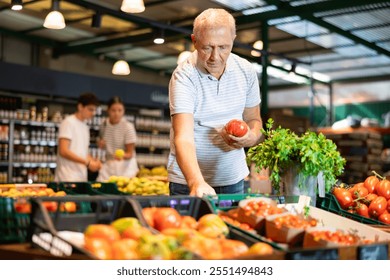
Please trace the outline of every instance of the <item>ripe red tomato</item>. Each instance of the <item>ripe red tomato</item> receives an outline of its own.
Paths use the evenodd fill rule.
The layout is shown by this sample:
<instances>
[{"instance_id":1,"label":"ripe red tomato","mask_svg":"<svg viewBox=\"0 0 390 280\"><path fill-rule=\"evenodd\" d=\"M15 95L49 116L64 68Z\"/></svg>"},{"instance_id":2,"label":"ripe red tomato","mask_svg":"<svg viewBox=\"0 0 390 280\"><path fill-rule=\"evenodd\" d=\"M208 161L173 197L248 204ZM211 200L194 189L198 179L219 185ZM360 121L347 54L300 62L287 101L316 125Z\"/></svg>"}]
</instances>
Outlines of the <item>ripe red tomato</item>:
<instances>
[{"instance_id":1,"label":"ripe red tomato","mask_svg":"<svg viewBox=\"0 0 390 280\"><path fill-rule=\"evenodd\" d=\"M375 176L370 176L366 178L364 182L364 186L366 187L369 192L369 193L373 193L375 190L375 186L379 181L379 179Z\"/></svg>"},{"instance_id":2,"label":"ripe red tomato","mask_svg":"<svg viewBox=\"0 0 390 280\"><path fill-rule=\"evenodd\" d=\"M378 218L380 215L384 213L387 208L387 201L384 197L380 196L379 196L376 198L370 203L368 211L371 218Z\"/></svg>"},{"instance_id":3,"label":"ripe red tomato","mask_svg":"<svg viewBox=\"0 0 390 280\"><path fill-rule=\"evenodd\" d=\"M149 226L154 227L154 213L156 212L157 208L155 207L146 207L142 209L142 214L146 221Z\"/></svg>"},{"instance_id":4,"label":"ripe red tomato","mask_svg":"<svg viewBox=\"0 0 390 280\"><path fill-rule=\"evenodd\" d=\"M181 225L181 216L176 209L169 207L161 207L156 210L153 216L153 218L154 228L160 231L161 231L168 228L179 228Z\"/></svg>"},{"instance_id":5,"label":"ripe red tomato","mask_svg":"<svg viewBox=\"0 0 390 280\"><path fill-rule=\"evenodd\" d=\"M343 209L347 209L351 206L352 206L354 202L352 196L352 195L347 189L341 188L335 188L333 192L333 193L340 205Z\"/></svg>"},{"instance_id":6,"label":"ripe red tomato","mask_svg":"<svg viewBox=\"0 0 390 280\"><path fill-rule=\"evenodd\" d=\"M360 204L356 207L356 213L364 217L370 218L368 211L368 206L362 203L358 203Z\"/></svg>"},{"instance_id":7,"label":"ripe red tomato","mask_svg":"<svg viewBox=\"0 0 390 280\"><path fill-rule=\"evenodd\" d=\"M372 201L376 198L378 197L378 195L374 193L369 193L365 198L363 202L367 205L369 205L371 202Z\"/></svg>"},{"instance_id":8,"label":"ripe red tomato","mask_svg":"<svg viewBox=\"0 0 390 280\"><path fill-rule=\"evenodd\" d=\"M387 210L390 214L390 198L387 203Z\"/></svg>"},{"instance_id":9,"label":"ripe red tomato","mask_svg":"<svg viewBox=\"0 0 390 280\"><path fill-rule=\"evenodd\" d=\"M228 134L238 137L241 137L245 135L246 134L248 130L248 126L244 121L236 119L233 119L228 122L225 127Z\"/></svg>"},{"instance_id":10,"label":"ripe red tomato","mask_svg":"<svg viewBox=\"0 0 390 280\"><path fill-rule=\"evenodd\" d=\"M386 211L378 217L378 220L384 223L389 224L390 224L390 214Z\"/></svg>"},{"instance_id":11,"label":"ripe red tomato","mask_svg":"<svg viewBox=\"0 0 390 280\"><path fill-rule=\"evenodd\" d=\"M390 198L390 181L386 179L379 181L375 187L376 192L379 196L383 196L386 200L389 200Z\"/></svg>"},{"instance_id":12,"label":"ripe red tomato","mask_svg":"<svg viewBox=\"0 0 390 280\"><path fill-rule=\"evenodd\" d=\"M354 187L349 190L351 192L353 199L355 199L362 198L367 196L369 192L364 186L364 183L359 183L354 186Z\"/></svg>"}]
</instances>

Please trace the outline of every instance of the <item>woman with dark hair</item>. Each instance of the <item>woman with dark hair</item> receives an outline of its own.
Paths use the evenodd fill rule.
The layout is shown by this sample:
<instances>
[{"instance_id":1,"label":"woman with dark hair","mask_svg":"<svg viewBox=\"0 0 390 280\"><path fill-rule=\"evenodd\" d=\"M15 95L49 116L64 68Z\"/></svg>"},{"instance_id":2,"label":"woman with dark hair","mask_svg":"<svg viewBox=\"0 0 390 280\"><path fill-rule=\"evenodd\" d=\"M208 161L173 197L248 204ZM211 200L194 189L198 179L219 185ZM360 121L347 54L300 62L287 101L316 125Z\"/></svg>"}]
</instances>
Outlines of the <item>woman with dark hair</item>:
<instances>
[{"instance_id":1,"label":"woman with dark hair","mask_svg":"<svg viewBox=\"0 0 390 280\"><path fill-rule=\"evenodd\" d=\"M123 102L119 97L115 96L109 100L107 110L108 118L105 120L100 128L100 134L98 142L98 146L106 151L106 160L99 172L97 179L97 181L103 181L108 180L110 176L118 176L135 177L138 171L138 166L136 160L135 144L136 142L136 132L133 124L126 120L124 116L125 112L125 108Z\"/></svg>"}]
</instances>

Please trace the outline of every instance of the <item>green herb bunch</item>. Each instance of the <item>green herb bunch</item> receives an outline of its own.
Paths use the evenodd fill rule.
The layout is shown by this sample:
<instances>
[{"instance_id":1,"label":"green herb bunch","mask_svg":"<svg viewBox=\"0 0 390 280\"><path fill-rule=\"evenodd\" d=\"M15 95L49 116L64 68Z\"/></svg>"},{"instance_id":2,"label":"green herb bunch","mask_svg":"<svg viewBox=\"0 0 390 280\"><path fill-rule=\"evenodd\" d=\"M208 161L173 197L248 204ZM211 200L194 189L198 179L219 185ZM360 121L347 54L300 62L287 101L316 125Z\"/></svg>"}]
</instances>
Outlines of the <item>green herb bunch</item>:
<instances>
[{"instance_id":1,"label":"green herb bunch","mask_svg":"<svg viewBox=\"0 0 390 280\"><path fill-rule=\"evenodd\" d=\"M248 163L254 163L257 171L264 168L269 168L270 176L270 180L275 191L279 194L281 178L290 167L296 166L305 179L309 176L317 176L321 170L325 181L325 188L328 192L336 182L338 176L343 173L345 164L345 159L340 155L334 142L326 138L322 133L318 134L310 130L299 136L289 129L280 127L273 129L274 120L271 117L266 124L266 129L261 130L265 138L265 140L256 146L250 148L247 153L247 157Z\"/></svg>"}]
</instances>

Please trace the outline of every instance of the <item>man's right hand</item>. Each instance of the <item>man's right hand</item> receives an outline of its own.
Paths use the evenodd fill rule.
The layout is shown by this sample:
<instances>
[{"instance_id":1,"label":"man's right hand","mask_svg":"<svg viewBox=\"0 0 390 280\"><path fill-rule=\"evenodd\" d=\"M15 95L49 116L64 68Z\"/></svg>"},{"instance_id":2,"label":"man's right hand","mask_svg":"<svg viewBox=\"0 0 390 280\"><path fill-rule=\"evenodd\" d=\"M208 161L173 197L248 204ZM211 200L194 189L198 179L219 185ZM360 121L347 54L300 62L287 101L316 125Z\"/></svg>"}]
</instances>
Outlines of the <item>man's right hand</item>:
<instances>
[{"instance_id":1,"label":"man's right hand","mask_svg":"<svg viewBox=\"0 0 390 280\"><path fill-rule=\"evenodd\" d=\"M192 188L190 192L190 195L199 197L203 197L205 195L216 195L216 193L214 189L208 184L205 182Z\"/></svg>"}]
</instances>

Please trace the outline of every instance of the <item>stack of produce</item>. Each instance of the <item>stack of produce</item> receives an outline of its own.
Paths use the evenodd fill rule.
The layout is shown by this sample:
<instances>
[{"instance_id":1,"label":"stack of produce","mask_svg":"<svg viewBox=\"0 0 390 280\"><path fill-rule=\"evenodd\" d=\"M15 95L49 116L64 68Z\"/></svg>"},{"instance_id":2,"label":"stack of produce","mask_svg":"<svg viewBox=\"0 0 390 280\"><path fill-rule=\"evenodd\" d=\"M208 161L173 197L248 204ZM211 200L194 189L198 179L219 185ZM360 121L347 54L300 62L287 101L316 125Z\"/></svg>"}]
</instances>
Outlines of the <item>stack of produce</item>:
<instances>
[{"instance_id":1,"label":"stack of produce","mask_svg":"<svg viewBox=\"0 0 390 280\"><path fill-rule=\"evenodd\" d=\"M203 216L197 221L193 218L189 216L182 216L173 208L153 208L144 208L144 214L149 215L148 221L155 227L153 229L142 226L137 218L130 217L120 218L114 221L110 225L102 224L93 224L88 226L84 233L84 248L88 251L95 257L99 259L140 259L147 260L192 259L201 258L208 259L212 259L233 258L246 255L272 254L273 248L268 244L261 242L255 243L249 246L240 241L225 238L229 230L225 223L215 214L207 214ZM154 230L159 228L159 232Z\"/></svg>"},{"instance_id":2,"label":"stack of produce","mask_svg":"<svg viewBox=\"0 0 390 280\"><path fill-rule=\"evenodd\" d=\"M347 185L341 185L333 189L333 194L343 209L370 219L374 219L386 224L390 224L390 181L375 172L375 175L369 176L363 181L356 184L351 187Z\"/></svg>"}]
</instances>

